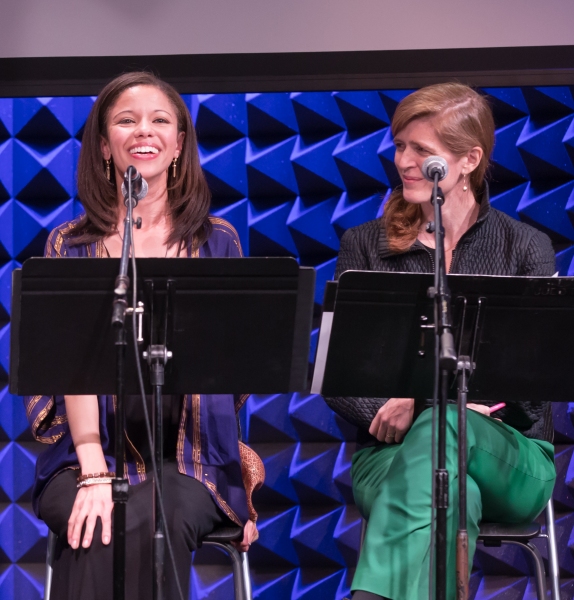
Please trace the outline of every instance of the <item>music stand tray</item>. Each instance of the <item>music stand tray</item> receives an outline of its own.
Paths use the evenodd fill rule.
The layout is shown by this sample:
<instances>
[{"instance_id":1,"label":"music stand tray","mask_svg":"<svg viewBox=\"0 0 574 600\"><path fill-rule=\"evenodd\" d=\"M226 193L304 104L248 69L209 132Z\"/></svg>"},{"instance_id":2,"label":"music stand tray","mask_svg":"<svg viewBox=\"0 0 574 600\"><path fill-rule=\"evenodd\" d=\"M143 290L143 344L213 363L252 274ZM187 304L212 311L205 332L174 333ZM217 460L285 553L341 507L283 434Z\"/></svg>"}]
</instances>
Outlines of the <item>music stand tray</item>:
<instances>
[{"instance_id":1,"label":"music stand tray","mask_svg":"<svg viewBox=\"0 0 574 600\"><path fill-rule=\"evenodd\" d=\"M146 305L143 319L144 349L165 329L167 346L174 356L166 364L164 393L281 393L304 390L307 386L307 374L313 304L315 273L311 268L300 267L293 258L210 258L193 260L137 258L139 299ZM26 261L22 268L14 271L11 336L10 392L19 395L45 394L113 394L116 388L114 342L111 319L114 283L120 259L80 258L65 260L34 258ZM125 390L127 394L139 394L132 352L128 351ZM125 324L131 328L131 318Z\"/></svg>"},{"instance_id":2,"label":"music stand tray","mask_svg":"<svg viewBox=\"0 0 574 600\"><path fill-rule=\"evenodd\" d=\"M569 402L574 401L574 391L569 380L574 349L574 278L448 275L452 296L454 332L458 355L468 355L475 365L469 384L468 399L494 402L547 400ZM426 292L433 284L433 276L428 274L348 271L336 282L328 282L325 293L325 302L316 360L312 391L328 396L400 397L433 398L434 328L433 301ZM454 380L449 392L449 399L458 397Z\"/></svg>"}]
</instances>

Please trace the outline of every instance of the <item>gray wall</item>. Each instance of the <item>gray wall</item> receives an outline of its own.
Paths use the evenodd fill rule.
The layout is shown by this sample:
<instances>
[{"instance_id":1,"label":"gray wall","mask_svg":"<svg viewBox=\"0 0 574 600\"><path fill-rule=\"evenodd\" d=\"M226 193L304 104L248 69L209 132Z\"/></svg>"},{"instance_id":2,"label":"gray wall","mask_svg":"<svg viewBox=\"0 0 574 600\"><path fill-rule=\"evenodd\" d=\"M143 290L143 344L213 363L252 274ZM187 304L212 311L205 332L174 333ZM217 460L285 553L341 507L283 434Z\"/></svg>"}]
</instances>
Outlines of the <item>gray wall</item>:
<instances>
[{"instance_id":1,"label":"gray wall","mask_svg":"<svg viewBox=\"0 0 574 600\"><path fill-rule=\"evenodd\" d=\"M0 0L0 57L156 55L169 54L299 52L524 46L567 45L574 43L574 0L228 0Z\"/></svg>"}]
</instances>

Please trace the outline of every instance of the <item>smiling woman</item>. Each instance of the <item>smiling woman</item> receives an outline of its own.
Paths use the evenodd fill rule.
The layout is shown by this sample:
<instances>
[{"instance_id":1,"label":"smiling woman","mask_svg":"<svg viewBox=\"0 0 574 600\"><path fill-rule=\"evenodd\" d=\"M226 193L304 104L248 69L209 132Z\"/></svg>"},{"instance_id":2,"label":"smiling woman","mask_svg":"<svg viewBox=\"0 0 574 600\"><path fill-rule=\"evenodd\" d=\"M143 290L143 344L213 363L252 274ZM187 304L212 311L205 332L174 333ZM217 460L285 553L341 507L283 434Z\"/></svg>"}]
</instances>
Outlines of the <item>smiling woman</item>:
<instances>
[{"instance_id":1,"label":"smiling woman","mask_svg":"<svg viewBox=\"0 0 574 600\"><path fill-rule=\"evenodd\" d=\"M448 260L452 257L451 252L461 236L477 219L479 203L474 200L481 195L494 143L494 120L489 106L485 99L466 86L453 83L423 88L416 93L406 97L395 112L392 127L396 151L395 162L403 185L393 192L385 208L384 224L388 234L390 247L396 251L405 251L418 238L432 247L435 243L422 226L434 219L433 210L429 202L433 185L422 177L421 167L423 162L429 155L438 155L446 158L449 168L447 177L441 183L441 188L448 199L443 208L444 216L447 222L446 233L445 248L449 249Z\"/></svg>"},{"instance_id":2,"label":"smiling woman","mask_svg":"<svg viewBox=\"0 0 574 600\"><path fill-rule=\"evenodd\" d=\"M86 123L78 167L78 189L86 214L55 229L48 238L45 255L52 257L120 257L121 249L120 227L126 212L120 184L127 166L134 165L148 183L149 191L134 210L134 218L142 217L142 227L134 230L135 255L139 257L242 257L238 235L229 223L209 216L210 195L199 161L196 138L189 112L175 89L148 73L127 73L107 84L95 103ZM58 536L51 595L59 599L95 600L112 597L111 481L115 475L115 399L112 395L74 396L30 396L24 399L34 437L50 446L38 459L33 501L35 511ZM163 396L165 443L163 481L167 522L177 564L166 563L165 598L177 598L176 574L185 590L189 583L191 552L198 547L202 538L218 526L233 523L244 527L244 539L236 545L245 552L257 536L256 517L242 481L241 453L249 450L239 444L236 414L247 396L189 394L184 396ZM127 558L126 583L132 597L152 600L152 488L149 476L151 455L146 436L140 397L126 397L125 463L129 485L127 509ZM66 340L54 340L55 347Z\"/></svg>"},{"instance_id":3,"label":"smiling woman","mask_svg":"<svg viewBox=\"0 0 574 600\"><path fill-rule=\"evenodd\" d=\"M486 99L468 87L454 82L425 87L401 100L391 121L395 145L395 161L402 183L387 201L382 218L350 229L343 235L335 274L337 278L346 270L363 270L426 273L434 271L435 241L425 226L434 219L434 208L430 202L432 184L423 177L422 164L429 155L440 155L448 163L449 173L440 183L444 195L443 220L447 266L451 273L524 276L551 276L554 271L554 254L548 237L528 225L516 221L490 207L486 175L494 140L494 121ZM432 412L425 398L325 398L332 409L360 428L359 440L363 446L353 456L351 473L355 503L369 523L353 582L353 600L424 600L434 596L429 591L431 557L432 491L431 441ZM492 408L483 400L468 404L467 522L470 571L481 519L497 522L528 522L540 512L550 497L556 475L553 460L551 403L543 398L536 402L518 402L509 397L497 420L490 417ZM456 406L447 407L447 463L450 499L457 498L458 483ZM451 500L448 507L447 598L455 598L455 537L458 505Z\"/></svg>"},{"instance_id":4,"label":"smiling woman","mask_svg":"<svg viewBox=\"0 0 574 600\"><path fill-rule=\"evenodd\" d=\"M166 211L168 178L175 179L177 175L177 163L185 138L185 131L179 130L177 110L167 96L158 88L148 85L131 87L123 92L109 111L105 136L101 136L101 151L106 165L113 163L116 181L121 180L129 165L135 166L149 186L147 195L139 210L135 210L136 217L142 217L142 228L134 230L134 242L138 256L163 256L163 245L170 232L170 215ZM123 208L120 212L120 221L116 225L117 234L106 241L106 246L111 256L121 256L122 241L119 232L124 216ZM179 248L174 245L165 249L165 256L177 255ZM150 227L164 235L149 237Z\"/></svg>"},{"instance_id":5,"label":"smiling woman","mask_svg":"<svg viewBox=\"0 0 574 600\"><path fill-rule=\"evenodd\" d=\"M78 168L78 194L86 211L85 215L70 231L76 243L89 243L106 236L106 244L119 247L111 237L117 237L125 212L120 186L115 183L122 180L125 169L132 163L148 182L149 190L145 203L138 204L136 216L142 216L143 230L135 230L136 238L143 238L147 229L151 226L162 229L169 248L195 236L199 245L206 241L212 228L208 219L210 193L200 165L196 136L189 112L181 97L174 88L151 74L144 72L123 74L108 84L100 94L86 122ZM165 256L165 249L155 255ZM140 212L150 210L146 216ZM169 220L161 219L168 214Z\"/></svg>"}]
</instances>

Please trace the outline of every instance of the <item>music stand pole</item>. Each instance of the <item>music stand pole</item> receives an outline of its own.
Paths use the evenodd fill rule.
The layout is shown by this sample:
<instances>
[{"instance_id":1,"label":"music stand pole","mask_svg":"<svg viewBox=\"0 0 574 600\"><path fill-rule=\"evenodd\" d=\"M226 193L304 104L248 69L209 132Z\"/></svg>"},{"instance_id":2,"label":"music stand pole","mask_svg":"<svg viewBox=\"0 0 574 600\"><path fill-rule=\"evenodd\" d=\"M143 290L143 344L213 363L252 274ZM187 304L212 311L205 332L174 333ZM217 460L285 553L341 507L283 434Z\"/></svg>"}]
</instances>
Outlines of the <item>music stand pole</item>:
<instances>
[{"instance_id":1,"label":"music stand pole","mask_svg":"<svg viewBox=\"0 0 574 600\"><path fill-rule=\"evenodd\" d=\"M167 349L168 330L168 315L173 308L170 304L174 289L174 280L168 280L168 294L166 295L165 314L162 320L164 324L163 335L163 344L153 344L153 330L151 334L152 342L147 350L143 352L143 357L147 362L150 369L150 381L153 391L153 449L156 465L157 485L153 487L153 503L154 525L153 550L153 567L154 571L153 586L153 600L164 600L165 558L165 526L158 496L163 494L163 452L164 444L163 421L163 406L162 399L165 380L165 364L173 357L173 353ZM154 303L151 303L150 322L154 321Z\"/></svg>"},{"instance_id":2,"label":"music stand pole","mask_svg":"<svg viewBox=\"0 0 574 600\"><path fill-rule=\"evenodd\" d=\"M448 473L446 469L446 410L448 393L449 375L457 366L451 319L451 298L446 276L446 268L444 244L444 232L441 207L444 202L444 195L438 185L439 173L435 171L431 202L434 206L434 223L429 223L426 230L435 233L435 269L434 286L428 289L428 295L434 299L435 333L438 339L439 356L435 358L435 381L439 381L435 388L439 390L439 419L437 468L435 472L435 492L434 505L436 512L437 533L436 538L436 600L446 600L447 519L448 497Z\"/></svg>"},{"instance_id":3,"label":"music stand pole","mask_svg":"<svg viewBox=\"0 0 574 600\"><path fill-rule=\"evenodd\" d=\"M127 210L124 222L124 232L119 273L115 281L114 297L112 313L112 324L114 331L116 351L116 408L115 431L115 451L116 475L112 483L112 500L114 504L113 523L114 527L113 544L113 600L124 600L125 596L126 508L128 497L129 483L125 476L124 466L125 444L124 436L125 428L125 408L124 403L126 340L125 317L128 310L127 295L130 282L127 272L133 229L133 209L137 204L137 199L133 191L132 186L134 167L130 166L126 172L127 186L127 195L125 199Z\"/></svg>"},{"instance_id":4,"label":"music stand pole","mask_svg":"<svg viewBox=\"0 0 574 600\"><path fill-rule=\"evenodd\" d=\"M469 356L459 356L457 367L458 391L458 449L459 519L456 540L456 600L468 600L468 543L467 520L467 489L466 482L467 460L466 452L467 444L467 424L466 411L468 391L468 379L472 373L473 365Z\"/></svg>"}]
</instances>

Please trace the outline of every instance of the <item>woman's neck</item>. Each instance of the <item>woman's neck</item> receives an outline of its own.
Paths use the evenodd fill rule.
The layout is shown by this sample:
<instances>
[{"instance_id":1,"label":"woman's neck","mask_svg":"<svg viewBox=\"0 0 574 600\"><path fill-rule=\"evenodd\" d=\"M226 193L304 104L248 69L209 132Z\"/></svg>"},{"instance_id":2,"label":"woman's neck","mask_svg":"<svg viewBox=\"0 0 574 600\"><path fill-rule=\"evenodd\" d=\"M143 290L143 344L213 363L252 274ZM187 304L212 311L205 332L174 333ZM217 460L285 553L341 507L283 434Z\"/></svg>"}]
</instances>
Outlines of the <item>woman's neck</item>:
<instances>
[{"instance_id":1,"label":"woman's neck","mask_svg":"<svg viewBox=\"0 0 574 600\"><path fill-rule=\"evenodd\" d=\"M142 222L140 232L145 232L151 230L156 232L166 230L170 225L170 218L168 208L168 201L167 190L165 186L159 187L150 185L147 195L138 204L133 211L134 222L140 217ZM118 231L123 231L123 225L126 215L127 209L124 203L123 195L120 194L120 208L117 227Z\"/></svg>"},{"instance_id":2,"label":"woman's neck","mask_svg":"<svg viewBox=\"0 0 574 600\"><path fill-rule=\"evenodd\" d=\"M442 220L445 233L445 247L450 247L455 245L462 236L476 221L478 216L479 206L470 190L456 195L452 194L446 197L442 207ZM422 205L423 217L423 231L428 221L434 221L434 206L430 203L426 203Z\"/></svg>"}]
</instances>

